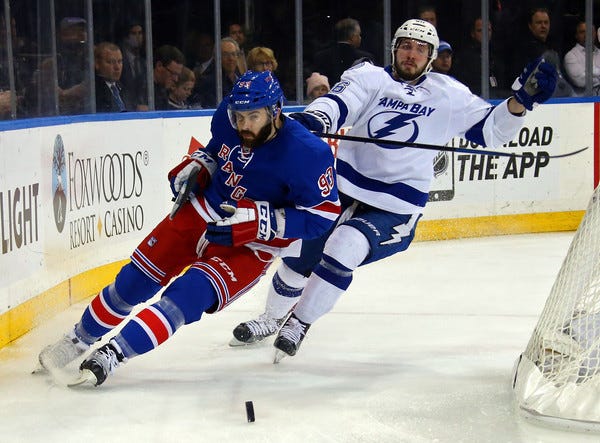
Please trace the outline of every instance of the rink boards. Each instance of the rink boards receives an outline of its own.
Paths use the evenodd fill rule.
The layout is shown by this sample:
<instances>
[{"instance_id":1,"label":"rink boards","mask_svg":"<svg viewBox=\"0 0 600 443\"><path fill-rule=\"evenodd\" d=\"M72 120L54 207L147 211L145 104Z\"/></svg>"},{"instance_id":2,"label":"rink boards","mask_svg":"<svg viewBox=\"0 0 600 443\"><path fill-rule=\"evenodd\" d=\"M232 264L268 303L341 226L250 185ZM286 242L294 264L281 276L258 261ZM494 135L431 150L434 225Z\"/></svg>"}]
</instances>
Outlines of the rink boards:
<instances>
[{"instance_id":1,"label":"rink boards","mask_svg":"<svg viewBox=\"0 0 600 443\"><path fill-rule=\"evenodd\" d=\"M136 113L55 118L1 123L0 139L0 347L20 336L53 314L97 291L108 282L147 232L169 212L172 202L166 174L188 151L208 142L211 111ZM476 149L475 153L440 153L434 165L435 175L429 202L417 233L418 241L516 233L574 230L578 225L598 177L598 103L577 102L543 105L525 117L525 123L515 140L500 149L520 154L524 157L500 157L477 154L484 149L456 137L450 146ZM569 152L583 147L590 149L571 157L549 161L548 156ZM335 151L338 141L329 140Z\"/></svg>"}]
</instances>

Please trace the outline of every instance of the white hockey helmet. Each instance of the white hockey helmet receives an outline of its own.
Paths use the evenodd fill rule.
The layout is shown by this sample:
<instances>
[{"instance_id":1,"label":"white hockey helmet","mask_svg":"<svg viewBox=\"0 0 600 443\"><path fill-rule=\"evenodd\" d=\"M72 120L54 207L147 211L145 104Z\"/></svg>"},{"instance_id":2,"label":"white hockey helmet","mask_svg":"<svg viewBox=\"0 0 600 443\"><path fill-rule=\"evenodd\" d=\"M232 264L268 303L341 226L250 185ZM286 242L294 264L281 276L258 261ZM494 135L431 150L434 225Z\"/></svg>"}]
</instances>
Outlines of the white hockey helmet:
<instances>
[{"instance_id":1,"label":"white hockey helmet","mask_svg":"<svg viewBox=\"0 0 600 443\"><path fill-rule=\"evenodd\" d=\"M439 40L436 29L432 24L424 20L418 19L410 19L403 23L396 31L393 38L391 48L392 68L395 72L395 53L398 45L403 38L409 38L425 42L430 45L429 57L429 61L423 73L424 74L430 71L433 60L436 59L438 54Z\"/></svg>"}]
</instances>

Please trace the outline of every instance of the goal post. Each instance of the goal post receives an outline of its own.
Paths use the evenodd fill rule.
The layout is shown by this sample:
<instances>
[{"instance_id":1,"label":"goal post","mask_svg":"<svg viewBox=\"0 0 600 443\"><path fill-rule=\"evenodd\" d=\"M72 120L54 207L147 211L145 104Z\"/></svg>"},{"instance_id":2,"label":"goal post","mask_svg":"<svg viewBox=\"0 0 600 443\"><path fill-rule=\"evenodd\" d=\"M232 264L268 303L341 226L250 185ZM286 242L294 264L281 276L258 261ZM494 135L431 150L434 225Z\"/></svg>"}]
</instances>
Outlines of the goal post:
<instances>
[{"instance_id":1,"label":"goal post","mask_svg":"<svg viewBox=\"0 0 600 443\"><path fill-rule=\"evenodd\" d=\"M525 350L516 362L513 377L513 391L517 409L526 418L563 428L600 432L600 186L593 193L584 216L575 234L536 326Z\"/></svg>"}]
</instances>

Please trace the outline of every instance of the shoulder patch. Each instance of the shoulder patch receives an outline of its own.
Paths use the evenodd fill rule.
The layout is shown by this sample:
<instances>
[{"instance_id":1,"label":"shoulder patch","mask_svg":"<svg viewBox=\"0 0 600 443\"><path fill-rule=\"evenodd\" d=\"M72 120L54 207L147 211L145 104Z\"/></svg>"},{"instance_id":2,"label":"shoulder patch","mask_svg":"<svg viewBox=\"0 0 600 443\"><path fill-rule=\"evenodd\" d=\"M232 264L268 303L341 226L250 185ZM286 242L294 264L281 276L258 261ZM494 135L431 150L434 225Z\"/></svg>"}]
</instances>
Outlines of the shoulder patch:
<instances>
[{"instance_id":1,"label":"shoulder patch","mask_svg":"<svg viewBox=\"0 0 600 443\"><path fill-rule=\"evenodd\" d=\"M336 93L340 93L344 91L349 85L351 83L348 81L341 81L337 83L332 87L330 92Z\"/></svg>"}]
</instances>

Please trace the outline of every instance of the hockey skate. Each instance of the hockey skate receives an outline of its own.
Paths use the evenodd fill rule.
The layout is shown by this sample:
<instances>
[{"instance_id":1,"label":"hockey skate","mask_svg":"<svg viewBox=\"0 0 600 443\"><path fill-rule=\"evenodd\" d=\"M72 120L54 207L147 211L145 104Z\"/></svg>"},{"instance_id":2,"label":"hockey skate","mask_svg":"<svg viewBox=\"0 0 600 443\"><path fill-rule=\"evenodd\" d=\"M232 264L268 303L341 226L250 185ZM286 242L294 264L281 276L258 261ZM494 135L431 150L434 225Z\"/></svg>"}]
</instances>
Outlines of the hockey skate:
<instances>
[{"instance_id":1,"label":"hockey skate","mask_svg":"<svg viewBox=\"0 0 600 443\"><path fill-rule=\"evenodd\" d=\"M287 315L280 319L276 319L269 317L266 313L262 313L258 318L241 323L233 329L233 337L229 344L232 347L248 345L259 342L270 336L275 334L279 329L287 317Z\"/></svg>"},{"instance_id":2,"label":"hockey skate","mask_svg":"<svg viewBox=\"0 0 600 443\"><path fill-rule=\"evenodd\" d=\"M86 352L91 346L79 340L75 334L74 330L72 330L63 336L60 340L53 344L46 346L40 353L38 357L40 367L32 372L36 373L48 371L51 372L64 369L68 365Z\"/></svg>"},{"instance_id":3,"label":"hockey skate","mask_svg":"<svg viewBox=\"0 0 600 443\"><path fill-rule=\"evenodd\" d=\"M290 356L294 356L297 352L310 326L310 324L302 322L293 313L282 326L274 343L276 350L277 348L274 359L274 363L279 363L286 355Z\"/></svg>"},{"instance_id":4,"label":"hockey skate","mask_svg":"<svg viewBox=\"0 0 600 443\"><path fill-rule=\"evenodd\" d=\"M77 386L89 382L97 386L101 384L105 381L109 374L121 364L126 362L126 358L123 354L120 347L114 340L110 341L96 350L85 360L81 364L79 378L69 383L69 387Z\"/></svg>"}]
</instances>

